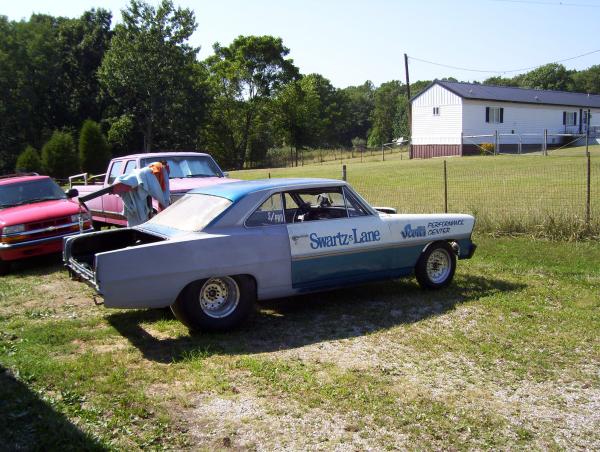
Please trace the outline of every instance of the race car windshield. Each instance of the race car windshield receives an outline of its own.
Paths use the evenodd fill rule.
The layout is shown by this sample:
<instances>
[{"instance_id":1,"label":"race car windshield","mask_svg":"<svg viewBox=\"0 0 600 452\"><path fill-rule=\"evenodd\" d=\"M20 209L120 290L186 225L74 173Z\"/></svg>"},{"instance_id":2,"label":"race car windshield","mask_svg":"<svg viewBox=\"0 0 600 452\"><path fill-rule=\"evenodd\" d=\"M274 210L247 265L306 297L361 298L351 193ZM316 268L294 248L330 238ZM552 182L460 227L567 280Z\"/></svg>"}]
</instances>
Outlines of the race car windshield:
<instances>
[{"instance_id":1,"label":"race car windshield","mask_svg":"<svg viewBox=\"0 0 600 452\"><path fill-rule=\"evenodd\" d=\"M66 199L66 195L54 181L48 178L46 178L1 185L0 186L0 208L4 208L50 200Z\"/></svg>"},{"instance_id":2,"label":"race car windshield","mask_svg":"<svg viewBox=\"0 0 600 452\"><path fill-rule=\"evenodd\" d=\"M232 203L229 199L201 194L187 194L173 204L167 209L161 212L151 219L147 224L153 224L190 232L201 231L212 221L229 207Z\"/></svg>"},{"instance_id":3,"label":"race car windshield","mask_svg":"<svg viewBox=\"0 0 600 452\"><path fill-rule=\"evenodd\" d=\"M142 168L156 161L166 161L169 167L169 179L179 178L224 177L218 166L213 159L207 156L170 156L168 157L146 158L141 161Z\"/></svg>"}]
</instances>

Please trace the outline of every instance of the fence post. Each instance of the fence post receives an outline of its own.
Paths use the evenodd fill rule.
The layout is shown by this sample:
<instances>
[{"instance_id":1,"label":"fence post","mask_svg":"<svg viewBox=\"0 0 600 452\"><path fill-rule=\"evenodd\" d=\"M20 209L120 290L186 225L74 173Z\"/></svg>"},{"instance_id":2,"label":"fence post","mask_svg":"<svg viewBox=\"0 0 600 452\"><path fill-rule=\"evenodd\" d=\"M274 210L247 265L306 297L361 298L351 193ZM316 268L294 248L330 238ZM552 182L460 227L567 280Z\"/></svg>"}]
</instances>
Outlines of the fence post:
<instances>
[{"instance_id":1,"label":"fence post","mask_svg":"<svg viewBox=\"0 0 600 452\"><path fill-rule=\"evenodd\" d=\"M519 140L518 147L518 154L521 154L522 152L522 137L520 133L518 135Z\"/></svg>"},{"instance_id":2,"label":"fence post","mask_svg":"<svg viewBox=\"0 0 600 452\"><path fill-rule=\"evenodd\" d=\"M589 133L590 115L590 111L588 108L587 114L586 141L587 170L587 176L586 199L586 225L589 231L590 226L591 216L591 158L589 150Z\"/></svg>"},{"instance_id":3,"label":"fence post","mask_svg":"<svg viewBox=\"0 0 600 452\"><path fill-rule=\"evenodd\" d=\"M347 169L345 163L342 167L342 177L343 181L347 181Z\"/></svg>"},{"instance_id":4,"label":"fence post","mask_svg":"<svg viewBox=\"0 0 600 452\"><path fill-rule=\"evenodd\" d=\"M547 129L544 129L544 136L543 151L545 156L547 156L547 137L548 133Z\"/></svg>"},{"instance_id":5,"label":"fence post","mask_svg":"<svg viewBox=\"0 0 600 452\"><path fill-rule=\"evenodd\" d=\"M272 173L268 172L268 178L271 179L271 174Z\"/></svg>"},{"instance_id":6,"label":"fence post","mask_svg":"<svg viewBox=\"0 0 600 452\"><path fill-rule=\"evenodd\" d=\"M495 130L494 137L494 155L498 155L499 153L499 139L498 130Z\"/></svg>"},{"instance_id":7,"label":"fence post","mask_svg":"<svg viewBox=\"0 0 600 452\"><path fill-rule=\"evenodd\" d=\"M385 147L382 143L382 161L385 161Z\"/></svg>"},{"instance_id":8,"label":"fence post","mask_svg":"<svg viewBox=\"0 0 600 452\"><path fill-rule=\"evenodd\" d=\"M448 214L448 197L447 188L448 190L447 181L447 162L445 159L443 162L443 167L444 173L443 171L444 177L444 212Z\"/></svg>"},{"instance_id":9,"label":"fence post","mask_svg":"<svg viewBox=\"0 0 600 452\"><path fill-rule=\"evenodd\" d=\"M460 155L462 158L463 154L463 149L464 135L464 131L461 131L460 140Z\"/></svg>"}]
</instances>

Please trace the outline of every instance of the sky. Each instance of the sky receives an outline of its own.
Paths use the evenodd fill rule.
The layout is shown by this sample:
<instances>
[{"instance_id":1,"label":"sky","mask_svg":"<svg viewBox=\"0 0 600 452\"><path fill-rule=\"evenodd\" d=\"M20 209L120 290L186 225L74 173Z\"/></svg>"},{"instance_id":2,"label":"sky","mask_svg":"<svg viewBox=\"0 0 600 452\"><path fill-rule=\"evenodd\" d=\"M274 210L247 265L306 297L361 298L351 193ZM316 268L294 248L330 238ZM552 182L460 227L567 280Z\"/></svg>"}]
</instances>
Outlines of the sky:
<instances>
[{"instance_id":1,"label":"sky","mask_svg":"<svg viewBox=\"0 0 600 452\"><path fill-rule=\"evenodd\" d=\"M218 0L174 0L175 5L192 9L195 13L198 28L190 40L192 45L201 47L198 58L203 59L211 55L214 42L228 46L238 35L271 35L281 37L295 63L303 74L320 73L339 88L371 81L376 85L392 80L405 82L404 53L409 56L410 82L451 76L463 81L481 81L491 76L500 75L511 77L519 73L506 71L533 67L600 50L600 39L597 31L600 20L600 0L345 0ZM47 13L55 16L78 17L86 10L101 7L113 11L113 23L120 21L120 10L127 6L129 0L0 0L0 13L12 20L26 19L33 13ZM562 62L567 68L580 70L600 63L600 51L586 56ZM418 60L425 60L475 71L436 66ZM155 6L158 0L146 0Z\"/></svg>"}]
</instances>

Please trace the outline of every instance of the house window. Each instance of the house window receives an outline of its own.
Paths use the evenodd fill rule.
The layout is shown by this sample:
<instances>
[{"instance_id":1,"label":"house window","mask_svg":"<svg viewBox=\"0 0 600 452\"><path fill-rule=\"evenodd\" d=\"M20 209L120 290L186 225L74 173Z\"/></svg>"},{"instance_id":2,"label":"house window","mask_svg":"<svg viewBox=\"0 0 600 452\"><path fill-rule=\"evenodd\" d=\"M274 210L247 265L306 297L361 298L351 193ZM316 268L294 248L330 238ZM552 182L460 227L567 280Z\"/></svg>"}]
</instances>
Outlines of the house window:
<instances>
[{"instance_id":1,"label":"house window","mask_svg":"<svg viewBox=\"0 0 600 452\"><path fill-rule=\"evenodd\" d=\"M486 107L486 123L503 123L503 111L504 109L500 107Z\"/></svg>"},{"instance_id":2,"label":"house window","mask_svg":"<svg viewBox=\"0 0 600 452\"><path fill-rule=\"evenodd\" d=\"M565 112L567 111L563 112L563 125L569 126L573 126L577 124L577 113L575 112Z\"/></svg>"},{"instance_id":3,"label":"house window","mask_svg":"<svg viewBox=\"0 0 600 452\"><path fill-rule=\"evenodd\" d=\"M433 107L433 115L435 116L439 116L439 107Z\"/></svg>"}]
</instances>

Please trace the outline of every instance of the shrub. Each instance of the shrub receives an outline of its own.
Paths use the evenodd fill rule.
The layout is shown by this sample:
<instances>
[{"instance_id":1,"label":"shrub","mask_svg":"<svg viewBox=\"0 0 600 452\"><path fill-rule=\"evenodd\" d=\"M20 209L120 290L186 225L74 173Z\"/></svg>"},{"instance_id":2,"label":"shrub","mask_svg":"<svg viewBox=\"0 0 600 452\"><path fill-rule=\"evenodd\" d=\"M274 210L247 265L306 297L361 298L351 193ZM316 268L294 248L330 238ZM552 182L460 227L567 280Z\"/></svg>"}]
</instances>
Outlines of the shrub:
<instances>
[{"instance_id":1,"label":"shrub","mask_svg":"<svg viewBox=\"0 0 600 452\"><path fill-rule=\"evenodd\" d=\"M481 154L484 155L494 154L495 148L494 144L492 143L481 143L480 146Z\"/></svg>"},{"instance_id":2,"label":"shrub","mask_svg":"<svg viewBox=\"0 0 600 452\"><path fill-rule=\"evenodd\" d=\"M87 171L93 173L99 173L104 172L111 157L109 145L101 131L99 124L91 120L86 120L83 124L80 134L79 141L79 160L82 171Z\"/></svg>"},{"instance_id":3,"label":"shrub","mask_svg":"<svg viewBox=\"0 0 600 452\"><path fill-rule=\"evenodd\" d=\"M75 151L74 141L70 133L58 131L55 130L48 142L43 146L41 158L43 171L52 176L58 178L65 178L78 170L79 166L78 157Z\"/></svg>"},{"instance_id":4,"label":"shrub","mask_svg":"<svg viewBox=\"0 0 600 452\"><path fill-rule=\"evenodd\" d=\"M36 149L31 146L27 146L25 150L19 154L17 159L15 168L17 172L42 172L42 165L41 158L39 153Z\"/></svg>"}]
</instances>

